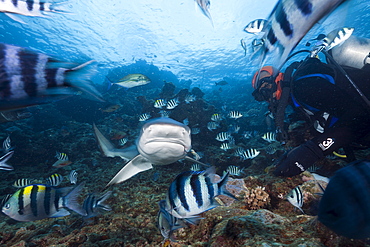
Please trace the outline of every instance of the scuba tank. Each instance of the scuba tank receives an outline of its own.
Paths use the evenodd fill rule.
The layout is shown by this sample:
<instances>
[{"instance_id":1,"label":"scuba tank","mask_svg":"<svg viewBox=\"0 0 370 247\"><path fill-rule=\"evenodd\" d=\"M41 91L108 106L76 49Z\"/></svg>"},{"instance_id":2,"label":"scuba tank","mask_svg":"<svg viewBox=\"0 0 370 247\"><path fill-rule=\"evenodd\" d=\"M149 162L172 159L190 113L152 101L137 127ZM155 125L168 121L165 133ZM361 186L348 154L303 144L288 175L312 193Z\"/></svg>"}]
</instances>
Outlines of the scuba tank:
<instances>
[{"instance_id":1,"label":"scuba tank","mask_svg":"<svg viewBox=\"0 0 370 247\"><path fill-rule=\"evenodd\" d=\"M329 52L333 58L338 64L342 66L355 68L362 69L366 64L370 64L370 39L359 37L352 36L342 44L333 48Z\"/></svg>"}]
</instances>

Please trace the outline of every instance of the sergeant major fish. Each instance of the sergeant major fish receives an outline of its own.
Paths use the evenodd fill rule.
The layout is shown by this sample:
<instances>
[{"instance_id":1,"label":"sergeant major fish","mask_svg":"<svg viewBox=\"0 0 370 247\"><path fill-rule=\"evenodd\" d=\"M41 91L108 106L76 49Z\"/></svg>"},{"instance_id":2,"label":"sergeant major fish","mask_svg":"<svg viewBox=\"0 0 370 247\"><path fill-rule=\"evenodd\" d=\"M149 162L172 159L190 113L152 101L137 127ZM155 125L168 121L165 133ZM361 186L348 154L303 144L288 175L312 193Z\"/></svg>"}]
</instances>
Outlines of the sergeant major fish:
<instances>
[{"instance_id":1,"label":"sergeant major fish","mask_svg":"<svg viewBox=\"0 0 370 247\"><path fill-rule=\"evenodd\" d=\"M320 51L324 50L328 51L335 47L336 46L340 45L349 38L352 34L354 30L354 28L349 28L345 27L340 29L336 29L332 31L326 36L319 40L312 49L311 52L311 57L316 57Z\"/></svg>"},{"instance_id":2,"label":"sergeant major fish","mask_svg":"<svg viewBox=\"0 0 370 247\"><path fill-rule=\"evenodd\" d=\"M255 158L256 157L260 154L260 151L257 150L252 148L250 149L248 149L241 154L240 157L242 160L251 159Z\"/></svg>"},{"instance_id":3,"label":"sergeant major fish","mask_svg":"<svg viewBox=\"0 0 370 247\"><path fill-rule=\"evenodd\" d=\"M139 121L142 122L146 121L152 116L148 113L144 113L139 116Z\"/></svg>"},{"instance_id":4,"label":"sergeant major fish","mask_svg":"<svg viewBox=\"0 0 370 247\"><path fill-rule=\"evenodd\" d=\"M0 89L0 111L10 110L40 104L47 103L55 99L78 93L72 88L74 87L86 92L97 99L102 101L101 95L94 87L89 80L92 70L87 67L94 61L90 61L78 66L70 68L71 64L56 61L56 60L44 54L31 52L16 46L0 43L0 79L2 86Z\"/></svg>"},{"instance_id":5,"label":"sergeant major fish","mask_svg":"<svg viewBox=\"0 0 370 247\"><path fill-rule=\"evenodd\" d=\"M58 159L57 160L52 166L56 168L59 168L64 167L72 163L69 159L67 154L65 153L56 152L56 156L54 156Z\"/></svg>"},{"instance_id":6,"label":"sergeant major fish","mask_svg":"<svg viewBox=\"0 0 370 247\"><path fill-rule=\"evenodd\" d=\"M76 184L77 182L77 180L78 174L76 170L72 170L69 175L69 177L68 175L71 184Z\"/></svg>"},{"instance_id":7,"label":"sergeant major fish","mask_svg":"<svg viewBox=\"0 0 370 247\"><path fill-rule=\"evenodd\" d=\"M176 99L172 99L167 102L166 108L171 110L172 109L173 109L179 105L179 101L178 98L174 98Z\"/></svg>"},{"instance_id":8,"label":"sergeant major fish","mask_svg":"<svg viewBox=\"0 0 370 247\"><path fill-rule=\"evenodd\" d=\"M57 189L47 185L38 184L34 184L22 188L15 192L8 200L2 208L3 213L13 219L19 221L29 221L40 220L46 218L61 217L69 215L71 213L66 208L70 209L81 215L85 215L84 211L76 200L83 187L82 183L70 191L70 187Z\"/></svg>"},{"instance_id":9,"label":"sergeant major fish","mask_svg":"<svg viewBox=\"0 0 370 247\"><path fill-rule=\"evenodd\" d=\"M179 174L171 184L167 192L166 205L166 210L172 214L175 218L185 218L188 222L188 218L192 218L199 219L198 215L220 205L215 201L215 197L222 194L235 199L235 197L226 190L225 186L228 179L228 172L219 182L215 182L215 167L211 167L204 171L187 171Z\"/></svg>"},{"instance_id":10,"label":"sergeant major fish","mask_svg":"<svg viewBox=\"0 0 370 247\"><path fill-rule=\"evenodd\" d=\"M49 177L48 177L46 181L47 181L46 184L50 186L55 187L59 186L62 182L63 180L63 176L57 173L53 174Z\"/></svg>"},{"instance_id":11,"label":"sergeant major fish","mask_svg":"<svg viewBox=\"0 0 370 247\"><path fill-rule=\"evenodd\" d=\"M13 186L17 188L21 188L29 185L33 183L33 180L29 179L25 179L24 178L16 180L13 184Z\"/></svg>"},{"instance_id":12,"label":"sergeant major fish","mask_svg":"<svg viewBox=\"0 0 370 247\"><path fill-rule=\"evenodd\" d=\"M11 145L11 141L9 135L3 142L3 151L6 153L12 150L13 148Z\"/></svg>"},{"instance_id":13,"label":"sergeant major fish","mask_svg":"<svg viewBox=\"0 0 370 247\"><path fill-rule=\"evenodd\" d=\"M230 139L231 138L231 134L227 132L221 132L219 133L218 133L215 139L221 142L223 142Z\"/></svg>"},{"instance_id":14,"label":"sergeant major fish","mask_svg":"<svg viewBox=\"0 0 370 247\"><path fill-rule=\"evenodd\" d=\"M298 185L297 187L290 191L287 196L287 200L294 206L300 210L303 214L305 214L302 208L304 199L302 191L300 187Z\"/></svg>"},{"instance_id":15,"label":"sergeant major fish","mask_svg":"<svg viewBox=\"0 0 370 247\"><path fill-rule=\"evenodd\" d=\"M64 11L54 9L54 4L49 2L41 1L33 1L13 0L1 0L0 3L0 12L3 12L8 16L14 20L23 23L25 23L16 17L11 14L17 14L26 16L41 17L46 17L45 13L52 12L57 13L61 13Z\"/></svg>"},{"instance_id":16,"label":"sergeant major fish","mask_svg":"<svg viewBox=\"0 0 370 247\"><path fill-rule=\"evenodd\" d=\"M191 149L190 129L188 126L169 118L158 118L156 119L152 119L142 126L139 136L136 141L136 146L129 147L125 149L117 149L102 134L94 124L93 128L100 148L106 157L114 157L118 156L125 160L130 160L114 177L108 184L107 186L125 181L138 173L151 169L155 165L167 165L175 162L181 159L184 159L207 166L201 162L195 160L186 155Z\"/></svg>"},{"instance_id":17,"label":"sergeant major fish","mask_svg":"<svg viewBox=\"0 0 370 247\"><path fill-rule=\"evenodd\" d=\"M267 20L261 19L256 19L247 24L247 25L244 29L245 32L253 34L257 34L262 33L268 22Z\"/></svg>"},{"instance_id":18,"label":"sergeant major fish","mask_svg":"<svg viewBox=\"0 0 370 247\"><path fill-rule=\"evenodd\" d=\"M260 50L261 60L261 65L265 62L267 54L277 49L279 54L276 58L278 61L271 64L279 70L281 68L292 51L304 36L311 28L313 25L336 8L340 4L346 0L279 0L268 19L268 26L262 39L262 45Z\"/></svg>"}]
</instances>

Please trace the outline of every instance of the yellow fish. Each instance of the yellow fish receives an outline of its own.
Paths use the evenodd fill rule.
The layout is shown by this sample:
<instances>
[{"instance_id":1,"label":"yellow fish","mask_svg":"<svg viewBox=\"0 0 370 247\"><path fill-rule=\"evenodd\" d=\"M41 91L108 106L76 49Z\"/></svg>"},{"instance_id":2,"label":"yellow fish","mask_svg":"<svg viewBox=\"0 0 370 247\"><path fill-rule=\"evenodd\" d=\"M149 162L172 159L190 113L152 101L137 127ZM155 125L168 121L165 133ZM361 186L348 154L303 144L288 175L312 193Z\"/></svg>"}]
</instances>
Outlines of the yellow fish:
<instances>
[{"instance_id":1,"label":"yellow fish","mask_svg":"<svg viewBox=\"0 0 370 247\"><path fill-rule=\"evenodd\" d=\"M146 76L142 74L129 74L120 79L116 84L123 87L128 88L130 88L145 85L151 82L149 78Z\"/></svg>"}]
</instances>

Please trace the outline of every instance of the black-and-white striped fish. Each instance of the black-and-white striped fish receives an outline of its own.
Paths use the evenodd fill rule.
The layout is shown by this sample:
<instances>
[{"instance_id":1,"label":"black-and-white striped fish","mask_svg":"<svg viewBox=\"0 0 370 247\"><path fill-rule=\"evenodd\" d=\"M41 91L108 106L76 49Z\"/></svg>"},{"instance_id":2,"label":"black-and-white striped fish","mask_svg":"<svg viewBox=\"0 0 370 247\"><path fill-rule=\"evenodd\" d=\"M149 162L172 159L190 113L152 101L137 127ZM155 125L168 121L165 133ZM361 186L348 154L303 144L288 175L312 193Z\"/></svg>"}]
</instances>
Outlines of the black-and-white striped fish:
<instances>
[{"instance_id":1,"label":"black-and-white striped fish","mask_svg":"<svg viewBox=\"0 0 370 247\"><path fill-rule=\"evenodd\" d=\"M253 34L257 34L262 33L268 22L267 20L261 19L256 19L247 24L245 28L244 29L245 32Z\"/></svg>"},{"instance_id":2,"label":"black-and-white striped fish","mask_svg":"<svg viewBox=\"0 0 370 247\"><path fill-rule=\"evenodd\" d=\"M212 131L218 128L219 126L219 124L215 122L211 121L212 122L208 122L207 127L210 131Z\"/></svg>"},{"instance_id":3,"label":"black-and-white striped fish","mask_svg":"<svg viewBox=\"0 0 370 247\"><path fill-rule=\"evenodd\" d=\"M186 103L187 104L188 104L196 100L196 96L192 94L187 94L184 100Z\"/></svg>"},{"instance_id":4,"label":"black-and-white striped fish","mask_svg":"<svg viewBox=\"0 0 370 247\"><path fill-rule=\"evenodd\" d=\"M214 198L219 195L225 195L234 198L225 188L228 178L228 173L218 182L214 182L215 172L215 167L211 167L204 171L187 171L179 174L171 184L167 192L166 205L166 210L177 218L186 218L197 217L199 214L218 206L218 205Z\"/></svg>"},{"instance_id":5,"label":"black-and-white striped fish","mask_svg":"<svg viewBox=\"0 0 370 247\"><path fill-rule=\"evenodd\" d=\"M124 146L127 142L129 140L125 137L118 140L120 141L118 142L119 144L119 146Z\"/></svg>"},{"instance_id":6,"label":"black-and-white striped fish","mask_svg":"<svg viewBox=\"0 0 370 247\"><path fill-rule=\"evenodd\" d=\"M59 13L63 13L63 11L54 9L55 5L55 4L48 2L42 1L33 1L29 0L25 1L21 0L1 0L0 3L0 12L3 12L7 15L14 20L23 23L25 23L11 14L17 14L26 16L41 17L47 17L46 13L50 12Z\"/></svg>"},{"instance_id":7,"label":"black-and-white striped fish","mask_svg":"<svg viewBox=\"0 0 370 247\"><path fill-rule=\"evenodd\" d=\"M200 171L201 169L200 165L201 164L196 163L192 164L192 165L190 169L192 171Z\"/></svg>"},{"instance_id":8,"label":"black-and-white striped fish","mask_svg":"<svg viewBox=\"0 0 370 247\"><path fill-rule=\"evenodd\" d=\"M229 118L237 119L243 117L243 114L238 111L230 111L228 115Z\"/></svg>"},{"instance_id":9,"label":"black-and-white striped fish","mask_svg":"<svg viewBox=\"0 0 370 247\"><path fill-rule=\"evenodd\" d=\"M49 175L51 176L46 179L46 184L50 186L55 187L59 186L63 180L63 176L57 173L51 175Z\"/></svg>"},{"instance_id":10,"label":"black-and-white striped fish","mask_svg":"<svg viewBox=\"0 0 370 247\"><path fill-rule=\"evenodd\" d=\"M275 55L271 65L277 68L278 72L292 51L314 24L327 15L345 0L279 0L268 19L268 22L265 34L262 39L262 45L260 51L261 64L263 65L266 60L266 56L270 54ZM276 49L278 54L274 53Z\"/></svg>"},{"instance_id":11,"label":"black-and-white striped fish","mask_svg":"<svg viewBox=\"0 0 370 247\"><path fill-rule=\"evenodd\" d=\"M13 219L19 221L29 221L40 220L45 218L66 216L70 214L66 208L70 209L81 215L86 215L85 210L77 203L77 199L84 185L83 183L76 187L71 191L71 187L57 189L48 185L36 184L30 185L22 188L17 191L10 197L2 208L3 213Z\"/></svg>"},{"instance_id":12,"label":"black-and-white striped fish","mask_svg":"<svg viewBox=\"0 0 370 247\"><path fill-rule=\"evenodd\" d=\"M220 149L224 150L225 151L232 149L232 145L229 143L225 143L227 142L221 144Z\"/></svg>"},{"instance_id":13,"label":"black-and-white striped fish","mask_svg":"<svg viewBox=\"0 0 370 247\"><path fill-rule=\"evenodd\" d=\"M11 143L10 136L8 136L3 142L3 150L6 154L7 153L13 149L13 147L11 147Z\"/></svg>"},{"instance_id":14,"label":"black-and-white striped fish","mask_svg":"<svg viewBox=\"0 0 370 247\"><path fill-rule=\"evenodd\" d=\"M14 151L11 151L7 153L1 157L0 158L0 170L6 170L11 171L9 170L14 170L14 168L10 165L6 163L12 156L14 153Z\"/></svg>"},{"instance_id":15,"label":"black-and-white striped fish","mask_svg":"<svg viewBox=\"0 0 370 247\"><path fill-rule=\"evenodd\" d=\"M33 180L29 179L25 179L24 178L16 180L13 184L13 186L17 188L21 188L29 185L33 183Z\"/></svg>"},{"instance_id":16,"label":"black-and-white striped fish","mask_svg":"<svg viewBox=\"0 0 370 247\"><path fill-rule=\"evenodd\" d=\"M77 170L72 170L69 175L69 179L71 184L77 184L77 180L78 174L76 171Z\"/></svg>"},{"instance_id":17,"label":"black-and-white striped fish","mask_svg":"<svg viewBox=\"0 0 370 247\"><path fill-rule=\"evenodd\" d=\"M223 118L221 114L217 113L216 113L211 116L211 120L217 122L221 121Z\"/></svg>"},{"instance_id":18,"label":"black-and-white striped fish","mask_svg":"<svg viewBox=\"0 0 370 247\"><path fill-rule=\"evenodd\" d=\"M151 118L151 115L148 113L144 113L139 116L139 121L143 122L144 121L149 120L147 119Z\"/></svg>"},{"instance_id":19,"label":"black-and-white striped fish","mask_svg":"<svg viewBox=\"0 0 370 247\"><path fill-rule=\"evenodd\" d=\"M252 149L246 149L248 150L244 151L242 155L240 156L242 160L251 159L255 158L256 157L260 154L260 151L259 151L255 149L251 148Z\"/></svg>"},{"instance_id":20,"label":"black-and-white striped fish","mask_svg":"<svg viewBox=\"0 0 370 247\"><path fill-rule=\"evenodd\" d=\"M102 212L104 211L108 211L112 210L110 206L106 204L104 204L104 201L108 199L112 193L112 191L108 191L100 197L99 198L93 193L88 195L85 199L83 203L83 209L84 209L86 213L83 218L90 218L96 216Z\"/></svg>"},{"instance_id":21,"label":"black-and-white striped fish","mask_svg":"<svg viewBox=\"0 0 370 247\"><path fill-rule=\"evenodd\" d=\"M305 214L303 210L302 209L304 199L302 191L300 187L301 186L297 186L297 187L290 191L287 196L287 200L294 206L298 208L303 214Z\"/></svg>"},{"instance_id":22,"label":"black-and-white striped fish","mask_svg":"<svg viewBox=\"0 0 370 247\"><path fill-rule=\"evenodd\" d=\"M44 54L32 52L16 46L0 43L0 80L2 83L0 90L0 111L10 110L35 105L47 103L60 98L79 93L75 88L87 92L101 101L100 93L95 88L90 81L90 77L93 71L88 65L95 61L90 61L78 66L72 67L70 63L60 62Z\"/></svg>"},{"instance_id":23,"label":"black-and-white striped fish","mask_svg":"<svg viewBox=\"0 0 370 247\"><path fill-rule=\"evenodd\" d=\"M191 134L194 135L201 133L200 132L200 128L194 127L195 128L191 128Z\"/></svg>"},{"instance_id":24,"label":"black-and-white striped fish","mask_svg":"<svg viewBox=\"0 0 370 247\"><path fill-rule=\"evenodd\" d=\"M68 155L65 153L63 153L56 151L56 153L55 157L59 160L65 161L69 160Z\"/></svg>"},{"instance_id":25,"label":"black-and-white striped fish","mask_svg":"<svg viewBox=\"0 0 370 247\"><path fill-rule=\"evenodd\" d=\"M345 27L340 29L336 29L330 32L327 36L320 40L316 42L315 46L312 49L311 53L311 57L315 57L318 53L324 49L328 51L336 46L340 45L341 44L349 38L352 34L354 30L354 28L349 28Z\"/></svg>"},{"instance_id":26,"label":"black-and-white striped fish","mask_svg":"<svg viewBox=\"0 0 370 247\"><path fill-rule=\"evenodd\" d=\"M265 133L262 137L262 139L270 143L272 142L276 142L276 134L272 132L269 132Z\"/></svg>"},{"instance_id":27,"label":"black-and-white striped fish","mask_svg":"<svg viewBox=\"0 0 370 247\"><path fill-rule=\"evenodd\" d=\"M238 147L235 151L233 155L236 156L242 156L245 151L242 147Z\"/></svg>"},{"instance_id":28,"label":"black-and-white striped fish","mask_svg":"<svg viewBox=\"0 0 370 247\"><path fill-rule=\"evenodd\" d=\"M170 110L173 109L179 105L179 101L176 97L175 99L172 99L167 102L166 108Z\"/></svg>"},{"instance_id":29,"label":"black-and-white striped fish","mask_svg":"<svg viewBox=\"0 0 370 247\"><path fill-rule=\"evenodd\" d=\"M231 134L228 132L222 132L218 133L215 139L222 142L230 139L231 138Z\"/></svg>"},{"instance_id":30,"label":"black-and-white striped fish","mask_svg":"<svg viewBox=\"0 0 370 247\"><path fill-rule=\"evenodd\" d=\"M323 165L319 165L315 163L313 165L307 168L307 171L311 173L317 172L316 171L321 169Z\"/></svg>"},{"instance_id":31,"label":"black-and-white striped fish","mask_svg":"<svg viewBox=\"0 0 370 247\"><path fill-rule=\"evenodd\" d=\"M231 165L227 167L226 171L223 172L226 173L227 173L228 171L229 175L234 176L241 176L243 172L244 169L240 169L240 167L232 165Z\"/></svg>"},{"instance_id":32,"label":"black-and-white striped fish","mask_svg":"<svg viewBox=\"0 0 370 247\"><path fill-rule=\"evenodd\" d=\"M167 103L166 100L162 99L157 99L154 103L154 107L159 109L165 106L166 106Z\"/></svg>"},{"instance_id":33,"label":"black-and-white striped fish","mask_svg":"<svg viewBox=\"0 0 370 247\"><path fill-rule=\"evenodd\" d=\"M235 124L234 124L230 126L228 131L231 133L233 133L237 134L239 132L240 128L241 127Z\"/></svg>"}]
</instances>

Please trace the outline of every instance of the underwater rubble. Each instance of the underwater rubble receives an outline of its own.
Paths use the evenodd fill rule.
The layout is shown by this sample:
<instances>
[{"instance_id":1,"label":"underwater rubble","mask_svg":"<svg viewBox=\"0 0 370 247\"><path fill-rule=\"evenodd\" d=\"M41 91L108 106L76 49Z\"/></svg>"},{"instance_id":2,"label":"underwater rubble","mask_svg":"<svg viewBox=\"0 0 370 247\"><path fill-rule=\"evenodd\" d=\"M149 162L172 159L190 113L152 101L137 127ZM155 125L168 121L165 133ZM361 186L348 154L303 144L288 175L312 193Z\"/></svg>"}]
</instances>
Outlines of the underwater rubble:
<instances>
[{"instance_id":1,"label":"underwater rubble","mask_svg":"<svg viewBox=\"0 0 370 247\"><path fill-rule=\"evenodd\" d=\"M229 246L330 246L370 246L370 241L362 240L353 240L339 236L320 223L315 215L317 208L319 188L314 180L309 179L307 173L291 178L274 177L268 168L279 154L269 154L263 151L261 155L251 160L242 160L233 156L231 152L221 152L219 144L214 138L215 134L206 128L208 120L218 109L202 98L204 94L199 88L178 90L169 83L165 83L162 92L157 91L158 97L177 98L181 100L189 93L198 95L196 100L188 104L181 104L172 111L171 118L181 121L188 117L190 124L200 127L200 134L192 136L194 149L203 151L205 162L216 166L217 173L221 174L228 165L237 164L244 167L243 176L230 176L226 189L235 196L237 200L221 195L218 199L220 206L203 213L201 223L174 231L175 242L171 242L170 247L198 246L222 247ZM165 198L168 187L177 174L190 169L191 164L180 161L170 166L161 166L137 175L125 182L112 187L112 196L106 201L113 209L90 219L84 219L76 214L60 218L51 218L30 222L16 222L1 213L0 232L0 246L14 247L18 246L41 247L90 246L95 247L112 246L163 246L163 238L156 226L159 201ZM39 122L31 118L23 119L13 123L3 123L0 139L4 139L10 134L12 141L15 145L16 151L11 161L15 171L1 171L3 178L0 182L0 195L5 195L16 191L12 184L16 179L23 178L43 179L56 172L66 177L74 168L78 173L78 180L86 182L83 194L103 191L106 184L125 163L121 158L104 158L96 144L91 121L83 122L74 120L72 116L62 116L54 105L39 106L39 111L45 108L55 116L54 122L60 119L61 123L37 132L32 124ZM154 100L141 95L132 94L129 103L142 111L132 115L122 107L115 111L100 114L93 121L118 147L118 140L125 137L128 141L127 145L133 145L138 132L138 117L140 113L149 112L154 117L158 117L158 110L153 107ZM305 194L303 208L305 216L285 199L290 190L300 185ZM67 153L72 163L64 168L52 168L56 150ZM241 147L255 146L263 149L262 141L236 139ZM325 165L327 175L340 167L337 160L327 159ZM69 186L68 181L64 181L61 186ZM221 127L227 128L227 124L222 123ZM325 183L319 182L325 188Z\"/></svg>"}]
</instances>

